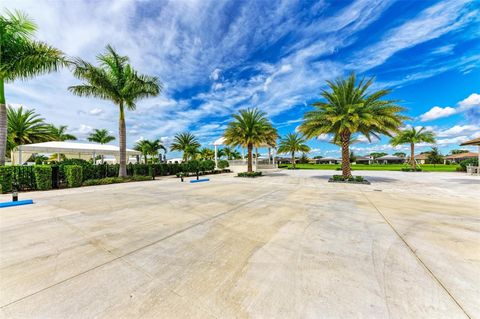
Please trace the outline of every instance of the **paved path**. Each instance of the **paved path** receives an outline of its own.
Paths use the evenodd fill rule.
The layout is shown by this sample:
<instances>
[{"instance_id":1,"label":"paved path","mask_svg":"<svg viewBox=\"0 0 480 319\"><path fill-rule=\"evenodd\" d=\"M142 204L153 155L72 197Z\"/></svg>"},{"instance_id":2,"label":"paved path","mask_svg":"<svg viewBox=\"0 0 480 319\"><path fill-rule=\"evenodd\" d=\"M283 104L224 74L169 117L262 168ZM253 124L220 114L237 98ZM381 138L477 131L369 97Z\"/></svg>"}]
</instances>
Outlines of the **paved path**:
<instances>
[{"instance_id":1,"label":"paved path","mask_svg":"<svg viewBox=\"0 0 480 319\"><path fill-rule=\"evenodd\" d=\"M241 179L226 175L211 177L211 182L192 184L169 178L156 181L31 193L37 204L0 210L0 316L6 318L348 318L480 318L480 211L479 207L480 179L460 174L437 173L363 172L375 182L369 186L334 184L325 182L330 171L282 171L261 178Z\"/></svg>"}]
</instances>

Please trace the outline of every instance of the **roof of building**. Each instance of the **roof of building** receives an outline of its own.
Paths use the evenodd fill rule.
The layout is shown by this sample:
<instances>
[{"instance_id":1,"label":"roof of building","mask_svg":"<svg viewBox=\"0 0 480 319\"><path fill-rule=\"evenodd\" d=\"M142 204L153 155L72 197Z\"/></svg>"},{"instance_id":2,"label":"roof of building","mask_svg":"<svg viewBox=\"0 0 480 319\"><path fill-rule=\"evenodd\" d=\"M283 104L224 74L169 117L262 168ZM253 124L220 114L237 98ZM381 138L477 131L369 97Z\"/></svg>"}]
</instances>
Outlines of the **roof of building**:
<instances>
[{"instance_id":1,"label":"roof of building","mask_svg":"<svg viewBox=\"0 0 480 319\"><path fill-rule=\"evenodd\" d=\"M321 158L315 160L322 161L341 161L341 159L339 159L331 157L325 157Z\"/></svg>"},{"instance_id":2,"label":"roof of building","mask_svg":"<svg viewBox=\"0 0 480 319\"><path fill-rule=\"evenodd\" d=\"M425 160L429 158L427 157L431 154L429 153L424 153L420 154L415 155L415 157L414 158L418 160Z\"/></svg>"},{"instance_id":3,"label":"roof of building","mask_svg":"<svg viewBox=\"0 0 480 319\"><path fill-rule=\"evenodd\" d=\"M463 158L478 157L479 154L477 153L472 152L468 152L466 153L462 153L456 154L445 156L445 159L454 159Z\"/></svg>"},{"instance_id":4,"label":"roof of building","mask_svg":"<svg viewBox=\"0 0 480 319\"><path fill-rule=\"evenodd\" d=\"M74 154L88 154L90 155L94 153L98 155L119 155L119 147L115 145L104 144L88 143L65 142L61 141L53 141L49 142L21 145L16 147L13 151L20 151L42 153L51 153ZM127 155L139 155L142 153L134 150L128 149L126 151Z\"/></svg>"},{"instance_id":5,"label":"roof of building","mask_svg":"<svg viewBox=\"0 0 480 319\"><path fill-rule=\"evenodd\" d=\"M376 160L402 160L406 158L402 157L401 157L393 155L387 155L380 157L376 158Z\"/></svg>"},{"instance_id":6,"label":"roof of building","mask_svg":"<svg viewBox=\"0 0 480 319\"><path fill-rule=\"evenodd\" d=\"M480 138L475 138L477 139L474 139L464 142L460 144L461 146L470 145L480 145Z\"/></svg>"},{"instance_id":7,"label":"roof of building","mask_svg":"<svg viewBox=\"0 0 480 319\"><path fill-rule=\"evenodd\" d=\"M356 160L371 160L374 158L371 156L355 156Z\"/></svg>"}]
</instances>

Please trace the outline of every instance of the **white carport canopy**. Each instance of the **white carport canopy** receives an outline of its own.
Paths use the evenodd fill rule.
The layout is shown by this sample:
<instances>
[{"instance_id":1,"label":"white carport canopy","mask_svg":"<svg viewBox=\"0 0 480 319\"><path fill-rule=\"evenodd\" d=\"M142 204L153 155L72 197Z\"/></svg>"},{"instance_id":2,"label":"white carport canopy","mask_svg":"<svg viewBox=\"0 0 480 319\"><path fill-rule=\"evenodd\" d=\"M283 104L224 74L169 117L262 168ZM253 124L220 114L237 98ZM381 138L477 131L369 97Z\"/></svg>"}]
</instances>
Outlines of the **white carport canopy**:
<instances>
[{"instance_id":1,"label":"white carport canopy","mask_svg":"<svg viewBox=\"0 0 480 319\"><path fill-rule=\"evenodd\" d=\"M76 158L89 159L98 155L113 155L118 161L120 153L118 146L92 143L79 143L69 142L53 141L51 142L37 143L17 146L12 152L11 157L13 165L17 164L21 164L33 154L64 154L68 158ZM141 155L141 153L135 150L127 149L126 152L127 156L137 155Z\"/></svg>"}]
</instances>

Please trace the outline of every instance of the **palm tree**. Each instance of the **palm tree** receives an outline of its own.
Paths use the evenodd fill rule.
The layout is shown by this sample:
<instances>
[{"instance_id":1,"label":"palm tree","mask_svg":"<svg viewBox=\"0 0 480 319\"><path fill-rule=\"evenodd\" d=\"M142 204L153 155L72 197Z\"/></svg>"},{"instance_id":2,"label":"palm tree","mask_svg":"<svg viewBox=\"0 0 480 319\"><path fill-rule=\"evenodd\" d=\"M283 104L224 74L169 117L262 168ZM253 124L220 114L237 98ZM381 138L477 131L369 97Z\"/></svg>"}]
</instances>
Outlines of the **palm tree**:
<instances>
[{"instance_id":1,"label":"palm tree","mask_svg":"<svg viewBox=\"0 0 480 319\"><path fill-rule=\"evenodd\" d=\"M74 135L66 133L68 126L64 125L61 125L57 127L55 125L51 124L47 127L50 131L51 136L52 140L57 141L76 140L78 139L74 136Z\"/></svg>"},{"instance_id":2,"label":"palm tree","mask_svg":"<svg viewBox=\"0 0 480 319\"><path fill-rule=\"evenodd\" d=\"M170 147L171 151L179 151L183 152L183 161L187 161L194 158L195 154L197 154L200 144L197 139L192 133L188 132L182 132L184 133L179 133L175 135L172 143Z\"/></svg>"},{"instance_id":3,"label":"palm tree","mask_svg":"<svg viewBox=\"0 0 480 319\"><path fill-rule=\"evenodd\" d=\"M306 139L298 133L290 133L283 137L280 141L278 149L278 153L289 153L291 154L293 169L295 169L295 152L310 152L310 147L304 143L306 143Z\"/></svg>"},{"instance_id":4,"label":"palm tree","mask_svg":"<svg viewBox=\"0 0 480 319\"><path fill-rule=\"evenodd\" d=\"M5 83L14 81L18 79L24 80L39 75L54 71L66 64L63 53L60 51L42 42L36 41L32 39L36 29L36 25L24 14L18 11L12 12L6 10L4 15L0 16L0 123L0 165L4 165L5 161L7 134L7 111L5 93Z\"/></svg>"},{"instance_id":5,"label":"palm tree","mask_svg":"<svg viewBox=\"0 0 480 319\"><path fill-rule=\"evenodd\" d=\"M351 171L349 157L349 147L352 135L358 133L362 134L370 141L372 136L377 138L380 133L388 136L397 131L407 117L399 113L405 109L395 104L394 100L381 100L391 91L387 90L372 91L369 95L367 91L373 83L373 78L367 80L363 78L357 83L356 77L353 72L347 79L340 78L335 81L327 81L330 91L323 90L321 96L326 100L313 103L315 110L308 112L304 115L304 120L299 129L308 138L316 137L321 134L334 134L334 142L341 142L342 154L342 174L345 179L351 176Z\"/></svg>"},{"instance_id":6,"label":"palm tree","mask_svg":"<svg viewBox=\"0 0 480 319\"><path fill-rule=\"evenodd\" d=\"M235 147L239 146L247 148L248 155L247 166L247 171L252 173L253 169L252 151L254 147L258 147L264 145L275 146L275 141L278 137L277 131L266 117L267 114L255 108L252 109L240 110L238 114L233 115L234 119L228 125L224 135L226 144Z\"/></svg>"},{"instance_id":7,"label":"palm tree","mask_svg":"<svg viewBox=\"0 0 480 319\"><path fill-rule=\"evenodd\" d=\"M115 137L111 135L107 129L94 129L94 131L90 133L88 137L87 138L88 141L97 143L102 144L106 144L116 139L115 138ZM101 163L104 163L104 155L100 155L101 157Z\"/></svg>"},{"instance_id":8,"label":"palm tree","mask_svg":"<svg viewBox=\"0 0 480 319\"><path fill-rule=\"evenodd\" d=\"M151 141L143 139L138 141L134 147L134 149L141 152L144 157L144 160L146 164L148 162L147 157L148 156L154 157L155 158L158 154L160 150L162 150L166 151L166 149L163 145L161 141L159 139Z\"/></svg>"},{"instance_id":9,"label":"palm tree","mask_svg":"<svg viewBox=\"0 0 480 319\"><path fill-rule=\"evenodd\" d=\"M415 153L415 143L423 142L428 143L435 143L435 137L433 132L425 130L425 127L423 127L418 130L412 127L402 131L397 135L391 139L390 143L395 146L402 144L410 144L410 148L411 152L410 157L410 163L413 169L416 170Z\"/></svg>"},{"instance_id":10,"label":"palm tree","mask_svg":"<svg viewBox=\"0 0 480 319\"><path fill-rule=\"evenodd\" d=\"M210 160L214 159L215 155L214 150L207 148L203 148L199 151L198 155L199 154L200 159L205 160ZM220 157L219 152L217 152L217 156Z\"/></svg>"},{"instance_id":11,"label":"palm tree","mask_svg":"<svg viewBox=\"0 0 480 319\"><path fill-rule=\"evenodd\" d=\"M138 74L129 63L128 56L121 56L108 44L105 53L98 56L97 59L100 66L96 67L89 63L80 59L76 59L75 66L74 75L85 82L79 85L69 87L70 91L79 96L84 96L95 97L111 101L119 107L119 136L120 162L119 177L126 177L126 137L125 108L132 110L136 110L136 103L139 99L156 96L160 93L162 86L156 77Z\"/></svg>"},{"instance_id":12,"label":"palm tree","mask_svg":"<svg viewBox=\"0 0 480 319\"><path fill-rule=\"evenodd\" d=\"M91 132L87 138L89 142L94 142L102 144L106 144L114 140L116 138L108 133L110 132L106 129L96 129L92 132Z\"/></svg>"},{"instance_id":13,"label":"palm tree","mask_svg":"<svg viewBox=\"0 0 480 319\"><path fill-rule=\"evenodd\" d=\"M232 160L233 158L233 151L235 151L231 148L229 147L225 147L222 149L224 156L226 156L228 160Z\"/></svg>"},{"instance_id":14,"label":"palm tree","mask_svg":"<svg viewBox=\"0 0 480 319\"><path fill-rule=\"evenodd\" d=\"M7 107L8 138L7 149L9 153L14 148L19 145L29 144L48 141L52 139L51 131L49 125L32 109L25 109L22 107L17 108Z\"/></svg>"}]
</instances>

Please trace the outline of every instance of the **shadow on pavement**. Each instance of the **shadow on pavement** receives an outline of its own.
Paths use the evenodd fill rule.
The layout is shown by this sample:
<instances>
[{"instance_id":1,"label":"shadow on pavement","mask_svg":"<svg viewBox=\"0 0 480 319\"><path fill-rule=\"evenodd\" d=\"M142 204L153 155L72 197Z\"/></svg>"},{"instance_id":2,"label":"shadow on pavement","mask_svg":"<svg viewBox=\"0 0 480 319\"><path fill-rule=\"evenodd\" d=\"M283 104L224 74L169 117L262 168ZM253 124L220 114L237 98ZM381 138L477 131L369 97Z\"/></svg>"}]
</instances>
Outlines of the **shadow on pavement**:
<instances>
[{"instance_id":1,"label":"shadow on pavement","mask_svg":"<svg viewBox=\"0 0 480 319\"><path fill-rule=\"evenodd\" d=\"M470 184L475 185L473 184L480 185L480 179L476 180L472 179L443 179L444 181L460 183L461 184Z\"/></svg>"}]
</instances>

